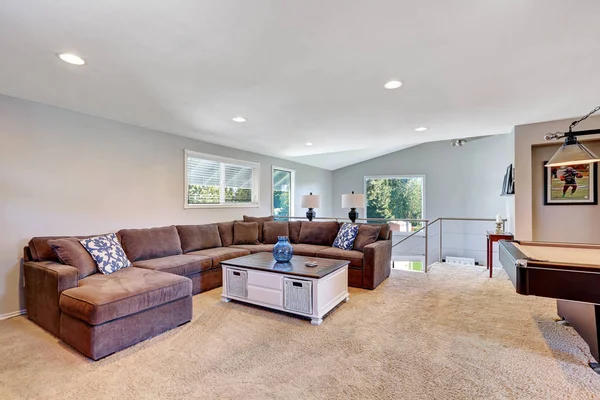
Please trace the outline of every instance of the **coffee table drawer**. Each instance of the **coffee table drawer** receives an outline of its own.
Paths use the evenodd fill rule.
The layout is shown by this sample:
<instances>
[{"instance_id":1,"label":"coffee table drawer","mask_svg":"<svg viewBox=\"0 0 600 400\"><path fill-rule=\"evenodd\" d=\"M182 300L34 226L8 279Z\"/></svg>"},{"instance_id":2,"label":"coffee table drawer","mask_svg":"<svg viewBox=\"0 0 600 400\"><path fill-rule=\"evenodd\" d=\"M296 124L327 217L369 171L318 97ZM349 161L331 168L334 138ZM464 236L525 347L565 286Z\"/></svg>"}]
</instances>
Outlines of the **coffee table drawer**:
<instances>
[{"instance_id":1,"label":"coffee table drawer","mask_svg":"<svg viewBox=\"0 0 600 400\"><path fill-rule=\"evenodd\" d=\"M266 288L282 291L283 287L283 276L279 274L269 273L265 273L251 270L248 274L248 285Z\"/></svg>"},{"instance_id":2,"label":"coffee table drawer","mask_svg":"<svg viewBox=\"0 0 600 400\"><path fill-rule=\"evenodd\" d=\"M282 291L272 289L255 286L248 286L248 299L269 305L279 307L283 306Z\"/></svg>"}]
</instances>

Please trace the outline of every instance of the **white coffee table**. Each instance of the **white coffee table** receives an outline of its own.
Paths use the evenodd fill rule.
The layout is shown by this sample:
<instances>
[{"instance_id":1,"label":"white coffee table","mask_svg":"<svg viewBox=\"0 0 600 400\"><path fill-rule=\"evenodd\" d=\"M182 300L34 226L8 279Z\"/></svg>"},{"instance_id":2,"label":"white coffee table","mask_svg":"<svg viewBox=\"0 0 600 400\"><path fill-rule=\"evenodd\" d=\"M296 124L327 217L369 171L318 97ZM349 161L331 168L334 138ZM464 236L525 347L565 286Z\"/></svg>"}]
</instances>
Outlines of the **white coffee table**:
<instances>
[{"instance_id":1,"label":"white coffee table","mask_svg":"<svg viewBox=\"0 0 600 400\"><path fill-rule=\"evenodd\" d=\"M340 303L349 300L348 285L348 269L349 261L299 256L294 256L289 263L276 263L271 253L258 253L250 255L232 259L221 262L223 277L223 284L222 301L227 302L234 300L253 304L311 318L311 324L320 325L323 320L323 316ZM305 266L306 261L316 261L318 265L314 267Z\"/></svg>"}]
</instances>

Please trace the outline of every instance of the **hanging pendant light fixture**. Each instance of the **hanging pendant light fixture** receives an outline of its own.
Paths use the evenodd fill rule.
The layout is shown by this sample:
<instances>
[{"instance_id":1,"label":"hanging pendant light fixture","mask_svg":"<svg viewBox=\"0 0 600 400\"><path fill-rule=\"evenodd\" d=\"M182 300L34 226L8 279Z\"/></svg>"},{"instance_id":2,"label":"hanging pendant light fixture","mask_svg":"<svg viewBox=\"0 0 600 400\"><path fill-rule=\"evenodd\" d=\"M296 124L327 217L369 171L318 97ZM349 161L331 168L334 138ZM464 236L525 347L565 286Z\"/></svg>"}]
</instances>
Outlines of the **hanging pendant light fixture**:
<instances>
[{"instance_id":1,"label":"hanging pendant light fixture","mask_svg":"<svg viewBox=\"0 0 600 400\"><path fill-rule=\"evenodd\" d=\"M555 140L565 138L564 144L560 147L551 159L547 162L546 167L555 167L581 164L599 162L600 158L593 152L577 140L577 136L583 136L587 135L600 134L600 129L589 130L576 132L571 131L575 126L596 112L600 110L600 105L588 114L570 124L568 132L558 132L545 135L545 140Z\"/></svg>"}]
</instances>

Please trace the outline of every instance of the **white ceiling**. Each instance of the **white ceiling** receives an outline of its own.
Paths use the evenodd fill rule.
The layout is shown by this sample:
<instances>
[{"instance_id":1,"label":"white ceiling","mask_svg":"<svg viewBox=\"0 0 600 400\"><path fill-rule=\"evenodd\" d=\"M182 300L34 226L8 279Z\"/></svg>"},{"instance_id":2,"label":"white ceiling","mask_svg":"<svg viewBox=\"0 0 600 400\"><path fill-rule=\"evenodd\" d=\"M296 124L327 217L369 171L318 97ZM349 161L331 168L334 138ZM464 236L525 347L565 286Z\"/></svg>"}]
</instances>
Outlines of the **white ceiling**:
<instances>
[{"instance_id":1,"label":"white ceiling","mask_svg":"<svg viewBox=\"0 0 600 400\"><path fill-rule=\"evenodd\" d=\"M63 0L2 0L0 4L0 93L220 144L276 156L329 169L335 169L422 142L505 133L514 125L583 115L600 103L600 50L600 3L596 0L411 1L405 0L169 0L105 0L99 1ZM69 66L55 57L58 52L74 52L88 61L84 67ZM382 85L392 78L406 82L400 90L385 90ZM249 119L243 125L230 119L239 114ZM414 132L419 125L430 128L425 132Z\"/></svg>"}]
</instances>

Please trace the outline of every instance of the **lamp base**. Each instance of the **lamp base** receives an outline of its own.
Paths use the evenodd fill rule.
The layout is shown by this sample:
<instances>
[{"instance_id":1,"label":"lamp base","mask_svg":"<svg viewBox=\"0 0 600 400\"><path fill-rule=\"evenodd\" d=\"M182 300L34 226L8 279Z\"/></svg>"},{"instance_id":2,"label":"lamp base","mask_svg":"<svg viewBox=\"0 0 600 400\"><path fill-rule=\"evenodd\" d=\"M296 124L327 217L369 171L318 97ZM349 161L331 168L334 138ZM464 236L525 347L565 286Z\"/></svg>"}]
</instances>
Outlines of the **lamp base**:
<instances>
[{"instance_id":1,"label":"lamp base","mask_svg":"<svg viewBox=\"0 0 600 400\"><path fill-rule=\"evenodd\" d=\"M351 209L348 215L352 223L354 223L359 216L359 214L356 210L356 208L351 208Z\"/></svg>"},{"instance_id":2,"label":"lamp base","mask_svg":"<svg viewBox=\"0 0 600 400\"><path fill-rule=\"evenodd\" d=\"M316 212L312 209L314 208L309 208L307 212L306 211L306 216L309 221L313 221L311 220L316 217Z\"/></svg>"}]
</instances>

